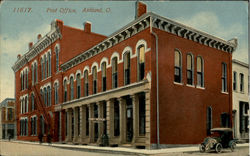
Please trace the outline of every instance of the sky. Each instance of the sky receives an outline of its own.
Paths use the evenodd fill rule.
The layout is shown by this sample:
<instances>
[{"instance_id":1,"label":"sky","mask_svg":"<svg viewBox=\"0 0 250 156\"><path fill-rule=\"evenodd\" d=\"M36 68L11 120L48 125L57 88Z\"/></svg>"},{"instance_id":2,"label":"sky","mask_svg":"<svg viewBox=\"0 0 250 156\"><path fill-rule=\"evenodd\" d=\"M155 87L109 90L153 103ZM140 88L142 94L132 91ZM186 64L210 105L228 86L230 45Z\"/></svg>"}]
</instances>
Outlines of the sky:
<instances>
[{"instance_id":1,"label":"sky","mask_svg":"<svg viewBox=\"0 0 250 156\"><path fill-rule=\"evenodd\" d=\"M16 95L14 94L15 86L14 73L11 67L13 66L17 59L18 54L24 55L28 50L28 42L37 42L37 34L41 34L43 36L50 31L50 24L53 20L58 19L63 20L65 25L67 25L83 29L83 23L89 20L92 24L92 31L98 33L108 36L135 19L135 1L6 1L1 3L0 8L0 102L8 97L12 98ZM238 40L238 48L233 54L233 58L248 63L248 3L244 1L158 1L144 1L147 6L147 10L155 13L167 18L171 19L221 38L225 40L229 40L236 37ZM87 12L86 9L98 9L102 12Z\"/></svg>"}]
</instances>

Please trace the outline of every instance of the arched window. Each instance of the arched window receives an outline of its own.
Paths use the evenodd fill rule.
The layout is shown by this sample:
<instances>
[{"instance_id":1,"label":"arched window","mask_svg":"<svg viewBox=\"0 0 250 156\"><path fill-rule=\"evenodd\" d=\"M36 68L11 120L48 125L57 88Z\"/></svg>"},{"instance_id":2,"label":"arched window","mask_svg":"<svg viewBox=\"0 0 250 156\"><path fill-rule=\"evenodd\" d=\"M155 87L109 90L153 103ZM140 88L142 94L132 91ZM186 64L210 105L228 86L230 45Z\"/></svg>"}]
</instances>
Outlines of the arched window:
<instances>
[{"instance_id":1,"label":"arched window","mask_svg":"<svg viewBox=\"0 0 250 156\"><path fill-rule=\"evenodd\" d=\"M47 62L47 57L48 56L44 55L44 77L46 80L47 76L47 67L48 65L47 64L48 60Z\"/></svg>"},{"instance_id":2,"label":"arched window","mask_svg":"<svg viewBox=\"0 0 250 156\"><path fill-rule=\"evenodd\" d=\"M28 67L26 70L26 89L28 89Z\"/></svg>"},{"instance_id":3,"label":"arched window","mask_svg":"<svg viewBox=\"0 0 250 156\"><path fill-rule=\"evenodd\" d=\"M175 70L174 77L174 81L178 83L181 83L182 79L182 63L181 59L182 61L181 57L181 53L179 51L175 50L175 64L174 66Z\"/></svg>"},{"instance_id":4,"label":"arched window","mask_svg":"<svg viewBox=\"0 0 250 156\"><path fill-rule=\"evenodd\" d=\"M58 90L59 86L58 88L58 83L55 83L54 88L55 102L55 104L58 104Z\"/></svg>"},{"instance_id":5,"label":"arched window","mask_svg":"<svg viewBox=\"0 0 250 156\"><path fill-rule=\"evenodd\" d=\"M26 70L24 70L23 77L24 77L23 82L24 86L23 89L26 89Z\"/></svg>"},{"instance_id":6,"label":"arched window","mask_svg":"<svg viewBox=\"0 0 250 156\"><path fill-rule=\"evenodd\" d=\"M23 90L23 72L21 72L21 90Z\"/></svg>"},{"instance_id":7,"label":"arched window","mask_svg":"<svg viewBox=\"0 0 250 156\"><path fill-rule=\"evenodd\" d=\"M43 74L43 69L44 71L43 66L43 59L42 57L40 61L41 67L41 79L42 81L44 77Z\"/></svg>"},{"instance_id":8,"label":"arched window","mask_svg":"<svg viewBox=\"0 0 250 156\"><path fill-rule=\"evenodd\" d=\"M37 67L37 63L35 61L34 66L34 78L35 76L34 80L36 84L38 82L38 78Z\"/></svg>"},{"instance_id":9,"label":"arched window","mask_svg":"<svg viewBox=\"0 0 250 156\"><path fill-rule=\"evenodd\" d=\"M56 72L60 71L59 70L59 50L58 46L55 47L56 59Z\"/></svg>"},{"instance_id":10,"label":"arched window","mask_svg":"<svg viewBox=\"0 0 250 156\"><path fill-rule=\"evenodd\" d=\"M32 77L32 85L34 85L34 67L32 63L31 67Z\"/></svg>"},{"instance_id":11,"label":"arched window","mask_svg":"<svg viewBox=\"0 0 250 156\"><path fill-rule=\"evenodd\" d=\"M51 55L49 51L48 54L48 76L51 76Z\"/></svg>"},{"instance_id":12,"label":"arched window","mask_svg":"<svg viewBox=\"0 0 250 156\"><path fill-rule=\"evenodd\" d=\"M130 84L130 52L126 52L124 55L124 83L125 85Z\"/></svg>"},{"instance_id":13,"label":"arched window","mask_svg":"<svg viewBox=\"0 0 250 156\"><path fill-rule=\"evenodd\" d=\"M138 48L138 80L140 81L144 79L145 73L145 47L144 45L140 45Z\"/></svg>"},{"instance_id":14,"label":"arched window","mask_svg":"<svg viewBox=\"0 0 250 156\"><path fill-rule=\"evenodd\" d=\"M51 106L51 87L49 86L47 87L48 101L48 106Z\"/></svg>"},{"instance_id":15,"label":"arched window","mask_svg":"<svg viewBox=\"0 0 250 156\"><path fill-rule=\"evenodd\" d=\"M43 95L44 99L44 103L47 108L47 89L45 87L44 89Z\"/></svg>"},{"instance_id":16,"label":"arched window","mask_svg":"<svg viewBox=\"0 0 250 156\"><path fill-rule=\"evenodd\" d=\"M117 67L118 69L117 64L117 60L118 62L117 57L114 57L112 60L112 88L117 88L118 86L118 76Z\"/></svg>"},{"instance_id":17,"label":"arched window","mask_svg":"<svg viewBox=\"0 0 250 156\"><path fill-rule=\"evenodd\" d=\"M193 85L193 58L191 54L187 54L187 84L192 85Z\"/></svg>"},{"instance_id":18,"label":"arched window","mask_svg":"<svg viewBox=\"0 0 250 156\"><path fill-rule=\"evenodd\" d=\"M77 98L80 98L81 96L81 76L79 72L76 77L77 85Z\"/></svg>"},{"instance_id":19,"label":"arched window","mask_svg":"<svg viewBox=\"0 0 250 156\"><path fill-rule=\"evenodd\" d=\"M101 66L102 74L102 90L105 91L106 91L106 62L103 62Z\"/></svg>"},{"instance_id":20,"label":"arched window","mask_svg":"<svg viewBox=\"0 0 250 156\"><path fill-rule=\"evenodd\" d=\"M85 91L85 96L88 96L88 72L86 69L84 72L84 85L85 83L84 87Z\"/></svg>"},{"instance_id":21,"label":"arched window","mask_svg":"<svg viewBox=\"0 0 250 156\"><path fill-rule=\"evenodd\" d=\"M72 76L70 79L70 99L73 100L74 98L74 79Z\"/></svg>"},{"instance_id":22,"label":"arched window","mask_svg":"<svg viewBox=\"0 0 250 156\"><path fill-rule=\"evenodd\" d=\"M93 94L96 94L97 92L97 69L95 65L92 69L93 83Z\"/></svg>"},{"instance_id":23,"label":"arched window","mask_svg":"<svg viewBox=\"0 0 250 156\"><path fill-rule=\"evenodd\" d=\"M202 57L198 56L200 57L197 57L197 86L204 87L204 68L203 70L204 66Z\"/></svg>"},{"instance_id":24,"label":"arched window","mask_svg":"<svg viewBox=\"0 0 250 156\"><path fill-rule=\"evenodd\" d=\"M68 101L67 100L67 80L65 79L63 84L64 88L64 102Z\"/></svg>"}]
</instances>

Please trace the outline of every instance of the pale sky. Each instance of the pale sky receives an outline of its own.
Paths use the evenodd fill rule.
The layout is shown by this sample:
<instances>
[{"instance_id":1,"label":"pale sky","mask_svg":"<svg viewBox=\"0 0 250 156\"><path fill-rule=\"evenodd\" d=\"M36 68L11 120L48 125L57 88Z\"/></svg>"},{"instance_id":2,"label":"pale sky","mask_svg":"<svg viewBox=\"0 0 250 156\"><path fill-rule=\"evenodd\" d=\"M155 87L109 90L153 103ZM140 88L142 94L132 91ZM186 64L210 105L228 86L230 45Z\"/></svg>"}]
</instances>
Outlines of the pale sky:
<instances>
[{"instance_id":1,"label":"pale sky","mask_svg":"<svg viewBox=\"0 0 250 156\"><path fill-rule=\"evenodd\" d=\"M50 23L55 19L59 19L63 20L65 25L76 27L83 29L83 23L89 20L92 24L92 31L100 34L109 35L134 20L135 14L135 1L73 1L4 1L0 7L0 102L8 97L13 98L14 96L14 72L11 68L17 59L17 53L22 55L28 51L28 42L36 42L37 34L45 35L50 29ZM248 63L248 3L243 1L199 1L195 2L167 1L144 1L147 5L149 11L190 26L226 40L236 37L239 44L237 49L233 54L233 58ZM103 13L97 12L83 12L84 8L102 9ZM20 8L26 9L26 12L20 12ZM65 11L71 9L71 13L65 13ZM51 11L56 9L56 13Z\"/></svg>"}]
</instances>

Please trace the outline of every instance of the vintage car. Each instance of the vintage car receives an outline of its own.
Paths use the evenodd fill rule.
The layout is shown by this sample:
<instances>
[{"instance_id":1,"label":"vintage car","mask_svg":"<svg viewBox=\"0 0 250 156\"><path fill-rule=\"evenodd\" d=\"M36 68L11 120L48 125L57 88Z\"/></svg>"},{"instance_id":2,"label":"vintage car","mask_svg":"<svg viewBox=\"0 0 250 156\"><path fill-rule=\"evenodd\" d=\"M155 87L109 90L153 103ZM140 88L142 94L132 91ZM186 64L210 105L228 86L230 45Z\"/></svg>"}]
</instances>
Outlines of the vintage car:
<instances>
[{"instance_id":1,"label":"vintage car","mask_svg":"<svg viewBox=\"0 0 250 156\"><path fill-rule=\"evenodd\" d=\"M220 153L221 152L223 148L230 148L233 152L236 146L236 140L233 140L232 135L232 129L230 128L214 128L212 129L211 130L211 136L204 139L204 143L203 141L199 146L200 153L201 152L208 152L214 150L218 153Z\"/></svg>"}]
</instances>

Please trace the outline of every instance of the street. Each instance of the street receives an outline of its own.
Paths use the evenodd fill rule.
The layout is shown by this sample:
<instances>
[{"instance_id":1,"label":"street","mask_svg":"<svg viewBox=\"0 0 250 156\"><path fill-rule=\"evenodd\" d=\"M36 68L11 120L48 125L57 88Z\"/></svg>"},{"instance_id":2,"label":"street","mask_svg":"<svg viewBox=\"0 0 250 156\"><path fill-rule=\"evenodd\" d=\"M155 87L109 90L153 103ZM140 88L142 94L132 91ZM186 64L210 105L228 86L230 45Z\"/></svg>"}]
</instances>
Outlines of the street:
<instances>
[{"instance_id":1,"label":"street","mask_svg":"<svg viewBox=\"0 0 250 156\"><path fill-rule=\"evenodd\" d=\"M1 141L0 144L0 156L77 156L81 155L88 156L113 156L111 155L118 156L124 156L129 154L120 154L108 152L101 152L103 153L97 152L92 152L84 151L79 149L79 150L74 149L74 150L59 148L50 146L46 146L37 144L33 144L21 143L13 142ZM236 150L233 152L227 149L224 149L222 153L218 154L214 152L206 153L200 153L198 150L194 152L174 153L154 154L151 156L216 156L247 156L249 152L248 147L236 147ZM144 155L142 154L137 154L138 155ZM131 154L131 155L135 155L135 154Z\"/></svg>"}]
</instances>

